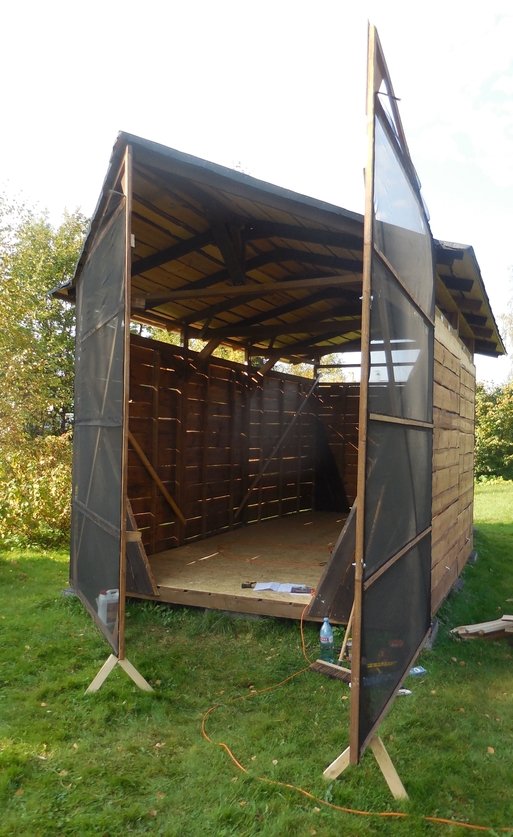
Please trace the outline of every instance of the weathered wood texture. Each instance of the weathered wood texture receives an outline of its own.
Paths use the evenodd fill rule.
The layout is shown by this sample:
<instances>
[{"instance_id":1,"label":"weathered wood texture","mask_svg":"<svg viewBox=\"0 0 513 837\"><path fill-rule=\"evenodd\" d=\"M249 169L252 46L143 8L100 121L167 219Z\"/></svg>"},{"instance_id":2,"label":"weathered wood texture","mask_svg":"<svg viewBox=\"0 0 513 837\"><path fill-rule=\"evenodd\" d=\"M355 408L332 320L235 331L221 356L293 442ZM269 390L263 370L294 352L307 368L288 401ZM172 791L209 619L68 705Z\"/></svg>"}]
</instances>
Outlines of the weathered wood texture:
<instances>
[{"instance_id":1,"label":"weathered wood texture","mask_svg":"<svg viewBox=\"0 0 513 837\"><path fill-rule=\"evenodd\" d=\"M318 416L324 426L329 444L341 476L349 505L352 506L356 497L356 487L358 456L358 427L359 397L360 387L359 383L323 383L318 390Z\"/></svg>"},{"instance_id":2,"label":"weathered wood texture","mask_svg":"<svg viewBox=\"0 0 513 837\"><path fill-rule=\"evenodd\" d=\"M129 451L129 499L148 554L155 554L185 543L248 523L311 509L314 501L315 429L317 401L313 398L302 412L254 489L239 519L234 520L234 513L253 478L258 472L302 402L311 385L311 380L271 372L263 377L248 367L212 357L200 365L197 354L185 352L182 348L132 337L129 418L130 430L166 488L186 518L186 527L181 526L134 451Z\"/></svg>"},{"instance_id":3,"label":"weathered wood texture","mask_svg":"<svg viewBox=\"0 0 513 837\"><path fill-rule=\"evenodd\" d=\"M436 612L462 570L473 547L473 493L475 368L468 352L445 318L437 312L435 328L433 478L432 583L432 613Z\"/></svg>"}]
</instances>

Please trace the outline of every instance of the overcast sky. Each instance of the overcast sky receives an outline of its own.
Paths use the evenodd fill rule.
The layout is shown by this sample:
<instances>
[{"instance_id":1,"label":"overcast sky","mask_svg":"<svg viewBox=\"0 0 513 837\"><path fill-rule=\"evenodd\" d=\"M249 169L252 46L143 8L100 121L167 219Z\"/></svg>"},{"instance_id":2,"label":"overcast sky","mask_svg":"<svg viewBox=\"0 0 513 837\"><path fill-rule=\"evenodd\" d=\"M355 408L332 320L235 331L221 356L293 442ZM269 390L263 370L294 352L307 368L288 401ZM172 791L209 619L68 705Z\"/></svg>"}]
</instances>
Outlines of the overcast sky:
<instances>
[{"instance_id":1,"label":"overcast sky","mask_svg":"<svg viewBox=\"0 0 513 837\"><path fill-rule=\"evenodd\" d=\"M478 4L452 0L418 3L389 0L316 0L259 0L258 4L232 0L89 1L19 0L2 6L1 25L2 129L0 133L0 185L11 195L22 193L29 202L47 208L57 223L64 208L93 212L117 133L121 129L228 166L239 164L252 175L362 213L363 209L363 168L365 160L365 92L367 19L377 26L397 96L410 149L430 212L434 237L474 246L496 318L505 311L513 290L508 278L513 260L513 5L510 0L492 0ZM478 378L500 382L510 370L511 361L478 359Z\"/></svg>"}]
</instances>

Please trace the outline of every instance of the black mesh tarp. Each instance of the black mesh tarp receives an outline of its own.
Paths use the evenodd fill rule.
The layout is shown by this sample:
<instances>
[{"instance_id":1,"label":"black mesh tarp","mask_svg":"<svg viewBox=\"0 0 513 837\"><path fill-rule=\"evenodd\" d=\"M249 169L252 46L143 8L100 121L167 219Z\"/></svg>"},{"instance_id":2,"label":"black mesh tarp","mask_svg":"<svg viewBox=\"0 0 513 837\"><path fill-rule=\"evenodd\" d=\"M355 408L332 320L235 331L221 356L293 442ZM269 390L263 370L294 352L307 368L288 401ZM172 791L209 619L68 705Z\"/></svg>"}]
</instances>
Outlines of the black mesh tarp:
<instances>
[{"instance_id":1,"label":"black mesh tarp","mask_svg":"<svg viewBox=\"0 0 513 837\"><path fill-rule=\"evenodd\" d=\"M365 498L365 558L364 579L368 578L395 554L431 524L431 477L432 433L429 428L419 428L370 420L368 428L367 465L368 469Z\"/></svg>"},{"instance_id":2,"label":"black mesh tarp","mask_svg":"<svg viewBox=\"0 0 513 837\"><path fill-rule=\"evenodd\" d=\"M75 385L75 411L71 558L71 581L114 650L118 652L118 623L120 580L122 491L121 481L122 467L125 329L124 324L126 228L124 199L120 198L121 203L97 234L93 249L77 284L77 319Z\"/></svg>"},{"instance_id":3,"label":"black mesh tarp","mask_svg":"<svg viewBox=\"0 0 513 837\"><path fill-rule=\"evenodd\" d=\"M401 153L388 127L391 123L385 116L378 113L375 122L374 236L375 244L384 255L418 303L419 307L432 318L434 311L434 290L432 240L427 219L422 204L410 179L406 174L401 159Z\"/></svg>"},{"instance_id":4,"label":"black mesh tarp","mask_svg":"<svg viewBox=\"0 0 513 837\"><path fill-rule=\"evenodd\" d=\"M430 625L430 591L431 537L428 533L422 540L395 562L389 570L377 578L365 592L363 604L362 623L360 714L361 743L373 727L387 703L408 672L412 660Z\"/></svg>"},{"instance_id":5,"label":"black mesh tarp","mask_svg":"<svg viewBox=\"0 0 513 837\"><path fill-rule=\"evenodd\" d=\"M430 381L433 347L430 324L412 305L410 299L378 257L374 257L372 274L373 298L371 313L371 328L369 394L369 412L430 423L432 414L432 385Z\"/></svg>"},{"instance_id":6,"label":"black mesh tarp","mask_svg":"<svg viewBox=\"0 0 513 837\"><path fill-rule=\"evenodd\" d=\"M433 344L434 266L431 234L417 184L400 144L401 132L393 127L393 117L385 116L376 99L374 187L373 246L370 268L370 340L361 350L368 353L369 378L361 384L367 387L368 401L364 498L364 530L359 649L360 679L354 696L358 721L358 757L362 753L416 655L429 627L430 601L432 472Z\"/></svg>"}]
</instances>

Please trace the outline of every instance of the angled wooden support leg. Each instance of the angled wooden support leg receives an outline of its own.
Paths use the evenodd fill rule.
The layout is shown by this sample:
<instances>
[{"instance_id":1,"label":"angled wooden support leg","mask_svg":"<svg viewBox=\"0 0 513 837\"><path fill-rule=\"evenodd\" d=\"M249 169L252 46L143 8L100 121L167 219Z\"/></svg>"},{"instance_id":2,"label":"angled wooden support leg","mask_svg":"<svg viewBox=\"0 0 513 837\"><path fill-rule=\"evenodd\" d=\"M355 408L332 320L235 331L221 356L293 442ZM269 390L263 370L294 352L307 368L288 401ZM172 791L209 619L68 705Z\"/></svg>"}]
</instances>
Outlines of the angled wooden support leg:
<instances>
[{"instance_id":1,"label":"angled wooden support leg","mask_svg":"<svg viewBox=\"0 0 513 837\"><path fill-rule=\"evenodd\" d=\"M326 769L323 773L323 777L326 779L333 779L338 777L350 764L350 747L347 747Z\"/></svg>"},{"instance_id":2,"label":"angled wooden support leg","mask_svg":"<svg viewBox=\"0 0 513 837\"><path fill-rule=\"evenodd\" d=\"M370 742L370 746L391 792L395 799L408 799L408 795L402 783L382 740L379 736L374 736Z\"/></svg>"},{"instance_id":3,"label":"angled wooden support leg","mask_svg":"<svg viewBox=\"0 0 513 837\"><path fill-rule=\"evenodd\" d=\"M125 658L118 661L119 666L124 670L133 681L141 690L146 691L152 692L153 690L149 683L148 683L131 663Z\"/></svg>"},{"instance_id":4,"label":"angled wooden support leg","mask_svg":"<svg viewBox=\"0 0 513 837\"><path fill-rule=\"evenodd\" d=\"M154 691L150 685L127 659L119 659L113 654L111 654L87 689L86 694L98 691L111 672L118 664L128 675L139 688L144 691Z\"/></svg>"},{"instance_id":5,"label":"angled wooden support leg","mask_svg":"<svg viewBox=\"0 0 513 837\"><path fill-rule=\"evenodd\" d=\"M396 799L408 799L408 795L401 781L386 749L382 741L378 736L374 736L370 742L370 746L383 775L392 794ZM323 773L323 777L329 780L337 778L350 764L350 747L347 747L326 769Z\"/></svg>"}]
</instances>

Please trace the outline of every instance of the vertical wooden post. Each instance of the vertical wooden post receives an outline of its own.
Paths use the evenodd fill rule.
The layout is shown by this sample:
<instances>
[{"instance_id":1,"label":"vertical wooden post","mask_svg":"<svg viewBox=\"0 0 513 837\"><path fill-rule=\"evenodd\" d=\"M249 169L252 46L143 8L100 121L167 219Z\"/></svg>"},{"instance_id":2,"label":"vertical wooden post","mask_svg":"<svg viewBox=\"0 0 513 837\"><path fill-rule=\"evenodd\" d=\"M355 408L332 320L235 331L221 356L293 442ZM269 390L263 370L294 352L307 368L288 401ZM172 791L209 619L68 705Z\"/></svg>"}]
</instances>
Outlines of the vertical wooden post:
<instances>
[{"instance_id":1,"label":"vertical wooden post","mask_svg":"<svg viewBox=\"0 0 513 837\"><path fill-rule=\"evenodd\" d=\"M157 472L159 461L159 395L161 356L160 351L153 351L153 358L152 382L153 386L152 413L152 445L151 462L153 467ZM156 532L157 510L157 500L158 496L157 487L153 479L151 482L151 513L150 546L151 554L155 554L156 550Z\"/></svg>"},{"instance_id":2,"label":"vertical wooden post","mask_svg":"<svg viewBox=\"0 0 513 837\"><path fill-rule=\"evenodd\" d=\"M279 382L278 400L279 420L279 434L278 438L281 438L283 434L285 425L284 418L284 406L285 396L284 398L285 383L283 377L280 377ZM282 518L283 492L283 473L284 465L283 448L278 455L280 455L278 471L278 516Z\"/></svg>"},{"instance_id":3,"label":"vertical wooden post","mask_svg":"<svg viewBox=\"0 0 513 837\"><path fill-rule=\"evenodd\" d=\"M210 387L210 383L209 364L207 364L206 379L204 389L204 400L201 408L202 430L201 434L202 442L201 471L201 529L202 537L205 538L207 531L207 474L208 452L208 435L209 413Z\"/></svg>"},{"instance_id":4,"label":"vertical wooden post","mask_svg":"<svg viewBox=\"0 0 513 837\"><path fill-rule=\"evenodd\" d=\"M365 537L365 503L368 412L368 387L370 367L370 317L371 295L371 272L373 240L374 188L374 100L375 92L379 87L375 54L375 28L369 25L368 40L367 112L367 134L368 146L365 185L366 189L364 231L364 247L362 301L362 324L361 345L362 353L359 418L357 493L355 571L355 588L353 628L352 681L350 716L350 764L357 764L360 758L359 735L361 635Z\"/></svg>"},{"instance_id":5,"label":"vertical wooden post","mask_svg":"<svg viewBox=\"0 0 513 837\"><path fill-rule=\"evenodd\" d=\"M296 476L297 483L296 500L296 512L299 513L301 509L301 488L302 466L301 456L302 454L302 434L303 412L300 413L296 424L297 442L296 453L297 457ZM303 384L298 384L298 392L300 405L304 397L306 399L306 392L302 393Z\"/></svg>"},{"instance_id":6,"label":"vertical wooden post","mask_svg":"<svg viewBox=\"0 0 513 837\"><path fill-rule=\"evenodd\" d=\"M262 380L259 384L259 406L258 410L259 418L259 431L258 435L259 455L259 471L265 461L263 448L264 442L264 438L266 438L266 433L264 433L264 419L265 415L264 392L264 381ZM258 486L258 501L257 521L261 522L262 502L262 480L260 480Z\"/></svg>"},{"instance_id":7,"label":"vertical wooden post","mask_svg":"<svg viewBox=\"0 0 513 837\"><path fill-rule=\"evenodd\" d=\"M126 148L124 160L124 169L121 184L126 203L125 208L125 257L124 280L124 348L123 385L123 409L121 471L121 500L120 519L121 523L120 544L119 600L118 609L118 660L123 660L125 655L125 638L124 634L125 624L126 572L126 530L127 508L128 474L128 439L130 368L130 335L131 295L131 264L132 260L131 245L132 182L132 147L128 144Z\"/></svg>"},{"instance_id":8,"label":"vertical wooden post","mask_svg":"<svg viewBox=\"0 0 513 837\"><path fill-rule=\"evenodd\" d=\"M243 406L242 427L242 449L241 453L242 465L242 492L241 501L247 494L249 483L249 461L250 439L251 425L250 420L252 387L251 386L251 379L248 374L247 376L241 376L242 393L241 391L241 402ZM248 515L246 503L243 509L243 520L246 524Z\"/></svg>"},{"instance_id":9,"label":"vertical wooden post","mask_svg":"<svg viewBox=\"0 0 513 837\"><path fill-rule=\"evenodd\" d=\"M241 437L236 441L235 437L236 419L236 401L237 373L235 369L230 369L229 409L230 413L230 437L232 441L230 448L230 467L229 490L229 529L233 529L235 501L234 491L235 487L235 477L234 473L236 462L236 452L237 446L241 444Z\"/></svg>"},{"instance_id":10,"label":"vertical wooden post","mask_svg":"<svg viewBox=\"0 0 513 837\"><path fill-rule=\"evenodd\" d=\"M179 425L177 433L177 443L176 447L177 453L176 473L177 487L176 495L178 499L177 504L182 509L185 516L186 486L186 478L187 452L186 448L187 438L186 430L187 426L188 377L184 374L180 379L180 394ZM189 352L188 347L189 329L184 326L183 333L183 339L184 345L183 350L184 360L187 361ZM178 521L178 535L177 537L178 545L183 545L186 534L186 526L180 521Z\"/></svg>"}]
</instances>

